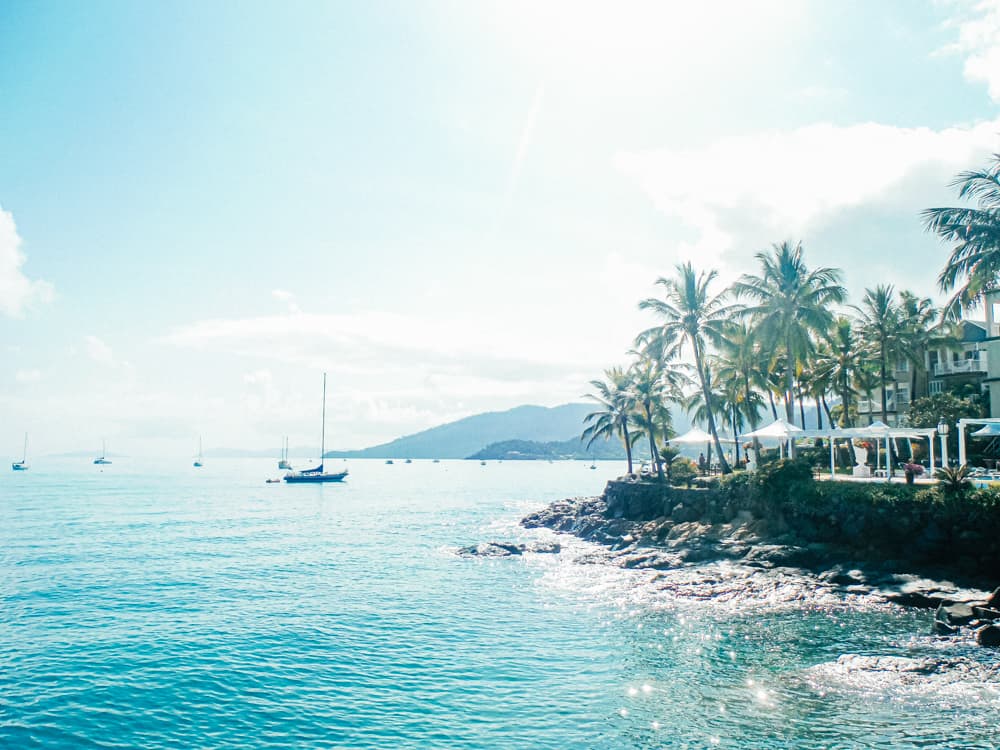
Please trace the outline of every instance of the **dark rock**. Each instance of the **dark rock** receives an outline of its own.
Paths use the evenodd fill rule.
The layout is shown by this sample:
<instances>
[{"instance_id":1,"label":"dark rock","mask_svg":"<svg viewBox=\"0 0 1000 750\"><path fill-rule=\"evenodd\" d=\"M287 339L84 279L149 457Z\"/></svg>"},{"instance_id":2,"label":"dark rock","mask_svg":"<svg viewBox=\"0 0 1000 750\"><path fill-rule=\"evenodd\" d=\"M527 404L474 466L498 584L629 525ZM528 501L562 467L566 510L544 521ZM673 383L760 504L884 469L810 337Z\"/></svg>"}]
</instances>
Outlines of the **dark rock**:
<instances>
[{"instance_id":1,"label":"dark rock","mask_svg":"<svg viewBox=\"0 0 1000 750\"><path fill-rule=\"evenodd\" d=\"M836 566L818 574L819 580L828 583L839 586L851 586L867 584L867 575L861 570L856 568L845 571L842 566Z\"/></svg>"},{"instance_id":2,"label":"dark rock","mask_svg":"<svg viewBox=\"0 0 1000 750\"><path fill-rule=\"evenodd\" d=\"M561 544L554 542L535 542L528 546L527 551L539 554L550 554L559 553L561 550Z\"/></svg>"},{"instance_id":3,"label":"dark rock","mask_svg":"<svg viewBox=\"0 0 1000 750\"><path fill-rule=\"evenodd\" d=\"M674 522L679 523L683 523L697 521L701 515L693 506L688 506L682 503L677 503L671 511L671 517Z\"/></svg>"},{"instance_id":4,"label":"dark rock","mask_svg":"<svg viewBox=\"0 0 1000 750\"><path fill-rule=\"evenodd\" d=\"M686 563L697 563L717 560L726 556L716 545L709 543L703 543L681 548L678 552L678 558Z\"/></svg>"},{"instance_id":5,"label":"dark rock","mask_svg":"<svg viewBox=\"0 0 1000 750\"><path fill-rule=\"evenodd\" d=\"M623 567L633 569L647 569L662 570L675 568L680 565L681 559L677 556L665 552L652 550L648 550L628 555L619 559L619 564Z\"/></svg>"},{"instance_id":6,"label":"dark rock","mask_svg":"<svg viewBox=\"0 0 1000 750\"><path fill-rule=\"evenodd\" d=\"M977 606L973 603L972 607L976 617L977 618L984 621L992 621L1000 619L1000 611L987 607Z\"/></svg>"},{"instance_id":7,"label":"dark rock","mask_svg":"<svg viewBox=\"0 0 1000 750\"><path fill-rule=\"evenodd\" d=\"M968 624L975 618L975 614L973 610L969 605L961 603L953 604L946 604L942 603L935 612L935 621L939 621L951 626L959 626Z\"/></svg>"},{"instance_id":8,"label":"dark rock","mask_svg":"<svg viewBox=\"0 0 1000 750\"><path fill-rule=\"evenodd\" d=\"M526 549L525 545L520 544L496 542L487 542L463 547L458 550L458 554L462 556L497 557L508 557L514 555L521 555Z\"/></svg>"},{"instance_id":9,"label":"dark rock","mask_svg":"<svg viewBox=\"0 0 1000 750\"><path fill-rule=\"evenodd\" d=\"M979 645L985 647L997 648L1000 647L1000 627L993 625L987 625L976 631L976 640Z\"/></svg>"},{"instance_id":10,"label":"dark rock","mask_svg":"<svg viewBox=\"0 0 1000 750\"><path fill-rule=\"evenodd\" d=\"M991 609L1000 610L1000 587L997 587L989 598L986 602L986 606Z\"/></svg>"}]
</instances>

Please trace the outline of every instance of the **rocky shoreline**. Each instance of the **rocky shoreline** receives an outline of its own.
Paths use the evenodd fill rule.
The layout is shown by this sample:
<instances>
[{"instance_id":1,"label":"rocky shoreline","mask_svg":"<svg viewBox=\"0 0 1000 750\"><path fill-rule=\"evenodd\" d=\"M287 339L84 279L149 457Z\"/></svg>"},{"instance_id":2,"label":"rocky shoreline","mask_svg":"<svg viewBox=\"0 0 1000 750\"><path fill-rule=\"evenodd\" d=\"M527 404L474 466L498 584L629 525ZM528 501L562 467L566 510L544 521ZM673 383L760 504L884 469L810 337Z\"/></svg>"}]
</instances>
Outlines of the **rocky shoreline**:
<instances>
[{"instance_id":1,"label":"rocky shoreline","mask_svg":"<svg viewBox=\"0 0 1000 750\"><path fill-rule=\"evenodd\" d=\"M520 523L526 528L546 528L603 545L601 561L624 568L641 570L664 571L725 560L749 570L766 570L778 575L804 576L814 581L816 587L836 592L877 597L901 606L935 609L935 632L943 636L973 637L981 646L1000 647L1000 587L993 591L960 585L946 579L947 568L939 568L942 578L898 572L905 569L899 560L881 560L857 557L857 550L824 542L809 542L789 533L785 525L740 509L725 523L698 516L690 506L680 502L651 520L625 518L621 495L606 491L604 496L561 500L525 517ZM492 542L462 549L462 555L505 556L527 552L559 552L559 544L521 545L503 542Z\"/></svg>"}]
</instances>

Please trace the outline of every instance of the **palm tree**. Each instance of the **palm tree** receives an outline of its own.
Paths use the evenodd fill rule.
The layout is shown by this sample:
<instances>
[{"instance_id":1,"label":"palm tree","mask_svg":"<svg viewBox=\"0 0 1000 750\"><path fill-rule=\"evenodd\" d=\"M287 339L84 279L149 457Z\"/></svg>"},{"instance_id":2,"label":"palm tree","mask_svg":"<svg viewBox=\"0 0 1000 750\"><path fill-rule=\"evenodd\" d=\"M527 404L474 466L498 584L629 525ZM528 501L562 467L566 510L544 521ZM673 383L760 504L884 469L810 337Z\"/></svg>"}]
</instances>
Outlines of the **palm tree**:
<instances>
[{"instance_id":1,"label":"palm tree","mask_svg":"<svg viewBox=\"0 0 1000 750\"><path fill-rule=\"evenodd\" d=\"M755 256L761 265L761 276L746 274L731 287L735 296L748 298L752 303L743 312L756 321L765 346L779 347L785 359L785 405L787 422L793 423L793 402L796 365L812 348L811 334L817 334L828 329L834 317L829 307L844 300L847 291L840 284L841 273L834 268L823 267L810 271L804 263L802 245L785 242L773 246L771 254L760 252ZM794 458L794 441L790 450Z\"/></svg>"},{"instance_id":2,"label":"palm tree","mask_svg":"<svg viewBox=\"0 0 1000 750\"><path fill-rule=\"evenodd\" d=\"M663 404L667 397L664 374L660 366L650 358L643 357L637 360L630 369L631 393L635 404L641 411L641 419L637 422L648 436L651 459L657 471L658 479L663 480L662 466L656 447L656 419L654 414L658 404Z\"/></svg>"},{"instance_id":3,"label":"palm tree","mask_svg":"<svg viewBox=\"0 0 1000 750\"><path fill-rule=\"evenodd\" d=\"M629 433L629 429L635 405L630 375L617 366L605 371L605 381L593 380L591 384L598 395L588 394L584 396L594 401L602 408L585 416L584 421L587 426L581 437L587 441L587 449L600 437L607 440L613 437L621 437L625 447L629 474L633 474L632 446L637 436Z\"/></svg>"},{"instance_id":4,"label":"palm tree","mask_svg":"<svg viewBox=\"0 0 1000 750\"><path fill-rule=\"evenodd\" d=\"M864 394L869 403L869 409L868 416L869 424L873 421L871 417L871 410L872 392L878 387L879 381L879 374L871 367L871 363L866 360L862 360L861 365L854 371L854 382L856 391Z\"/></svg>"},{"instance_id":5,"label":"palm tree","mask_svg":"<svg viewBox=\"0 0 1000 750\"><path fill-rule=\"evenodd\" d=\"M903 289L900 293L898 309L900 321L899 334L899 344L900 354L911 364L910 398L916 398L917 376L926 369L925 352L942 338L936 323L940 313L934 306L930 298L921 298L909 291Z\"/></svg>"},{"instance_id":6,"label":"palm tree","mask_svg":"<svg viewBox=\"0 0 1000 750\"><path fill-rule=\"evenodd\" d=\"M875 290L867 289L861 307L854 306L860 316L858 323L860 333L866 344L877 357L880 370L881 414L883 423L887 418L887 400L888 364L891 358L894 362L899 352L899 332L900 326L899 313L894 300L894 290L892 284L876 286Z\"/></svg>"},{"instance_id":7,"label":"palm tree","mask_svg":"<svg viewBox=\"0 0 1000 750\"><path fill-rule=\"evenodd\" d=\"M656 283L665 291L665 299L649 298L640 302L640 309L652 311L662 318L661 324L640 334L639 341L657 342L667 360L679 356L686 341L692 350L701 391L708 407L708 425L719 456L723 474L731 471L722 451L715 423L710 373L707 366L708 344L718 342L731 310L723 303L723 295L711 295L708 288L717 275L716 271L696 273L691 263L676 265L677 277L671 278L660 277Z\"/></svg>"},{"instance_id":8,"label":"palm tree","mask_svg":"<svg viewBox=\"0 0 1000 750\"><path fill-rule=\"evenodd\" d=\"M960 285L944 308L943 315L953 319L976 305L986 292L995 288L1000 278L1000 154L995 154L985 169L961 172L949 186L958 189L959 198L976 200L979 208L930 208L922 212L925 227L953 246L952 252L938 279L939 288L946 293Z\"/></svg>"},{"instance_id":9,"label":"palm tree","mask_svg":"<svg viewBox=\"0 0 1000 750\"><path fill-rule=\"evenodd\" d=\"M759 415L765 404L759 392L766 391L771 395L767 374L770 363L770 357L765 357L751 328L744 322L728 324L719 343L719 363L716 370L718 380L727 383L736 383L741 392L737 400L742 418L755 430L759 424ZM754 438L755 451L759 451L759 442ZM773 410L773 395L771 402Z\"/></svg>"},{"instance_id":10,"label":"palm tree","mask_svg":"<svg viewBox=\"0 0 1000 750\"><path fill-rule=\"evenodd\" d=\"M851 320L842 316L836 319L832 327L826 334L818 350L814 368L815 376L830 384L829 388L841 399L842 407L840 418L840 427L848 427L850 406L856 391L853 385L856 374L862 366L863 352L857 339Z\"/></svg>"}]
</instances>

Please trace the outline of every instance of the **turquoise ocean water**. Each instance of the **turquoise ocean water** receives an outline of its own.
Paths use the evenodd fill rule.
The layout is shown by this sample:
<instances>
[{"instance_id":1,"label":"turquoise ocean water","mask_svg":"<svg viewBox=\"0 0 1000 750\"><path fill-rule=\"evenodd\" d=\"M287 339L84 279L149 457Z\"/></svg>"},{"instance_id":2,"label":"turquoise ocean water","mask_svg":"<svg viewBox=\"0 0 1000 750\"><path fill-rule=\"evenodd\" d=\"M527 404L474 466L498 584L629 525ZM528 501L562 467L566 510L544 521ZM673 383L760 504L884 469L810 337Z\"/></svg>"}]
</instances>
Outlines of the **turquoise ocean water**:
<instances>
[{"instance_id":1,"label":"turquoise ocean water","mask_svg":"<svg viewBox=\"0 0 1000 750\"><path fill-rule=\"evenodd\" d=\"M930 637L930 614L822 592L793 576L747 572L716 564L660 574L621 570L593 560L594 546L567 537L563 553L496 560L458 558L454 548L481 541L553 537L517 527L523 513L562 497L598 493L618 464L556 463L400 462L352 461L345 485L266 485L264 478L278 475L271 460L209 460L198 470L189 461L118 459L103 471L84 460L38 459L30 471L0 477L0 748L700 748L997 747L1000 700L995 653ZM911 668L911 659L949 662L950 668Z\"/></svg>"}]
</instances>

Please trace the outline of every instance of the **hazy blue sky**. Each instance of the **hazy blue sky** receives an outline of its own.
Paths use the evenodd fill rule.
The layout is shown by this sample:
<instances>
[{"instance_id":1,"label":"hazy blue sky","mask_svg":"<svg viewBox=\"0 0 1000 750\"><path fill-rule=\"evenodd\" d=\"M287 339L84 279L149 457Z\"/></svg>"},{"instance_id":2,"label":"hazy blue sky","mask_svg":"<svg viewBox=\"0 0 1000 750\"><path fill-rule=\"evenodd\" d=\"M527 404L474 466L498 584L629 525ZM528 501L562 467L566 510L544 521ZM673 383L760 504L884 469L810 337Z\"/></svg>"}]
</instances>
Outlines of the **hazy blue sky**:
<instances>
[{"instance_id":1,"label":"hazy blue sky","mask_svg":"<svg viewBox=\"0 0 1000 750\"><path fill-rule=\"evenodd\" d=\"M114 453L193 452L200 433L206 446L277 447L284 433L296 444L317 443L321 371L330 371L329 448L360 447L478 411L576 400L604 367L624 361L633 335L649 322L635 306L679 260L719 268L726 280L753 267L753 253L784 239L803 240L810 263L844 267L852 293L883 281L931 294L946 251L920 229L917 213L954 200L946 184L958 170L981 165L1000 145L1000 2L510 2L8 2L0 4L0 441L13 456L28 430L36 453L99 448L103 436Z\"/></svg>"}]
</instances>

